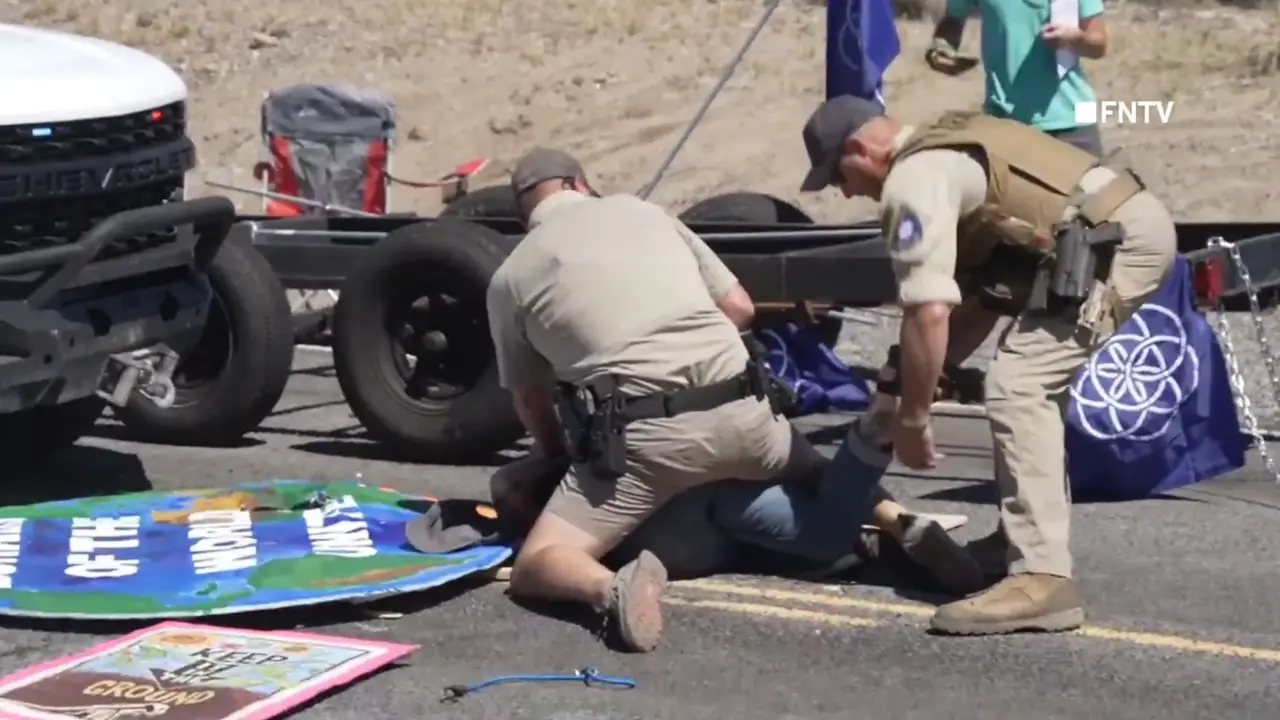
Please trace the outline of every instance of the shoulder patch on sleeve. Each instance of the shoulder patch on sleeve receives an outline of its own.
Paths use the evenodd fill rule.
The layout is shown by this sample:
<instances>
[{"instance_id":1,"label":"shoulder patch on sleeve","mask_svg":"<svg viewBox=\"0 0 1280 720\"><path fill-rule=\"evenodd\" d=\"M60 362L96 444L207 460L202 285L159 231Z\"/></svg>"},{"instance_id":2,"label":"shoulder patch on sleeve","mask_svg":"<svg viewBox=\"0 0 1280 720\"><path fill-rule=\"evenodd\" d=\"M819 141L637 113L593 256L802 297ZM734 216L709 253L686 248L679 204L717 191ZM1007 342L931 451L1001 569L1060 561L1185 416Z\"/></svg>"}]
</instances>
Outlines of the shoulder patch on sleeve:
<instances>
[{"instance_id":1,"label":"shoulder patch on sleeve","mask_svg":"<svg viewBox=\"0 0 1280 720\"><path fill-rule=\"evenodd\" d=\"M924 229L921 221L914 211L909 208L901 207L895 207L888 215L885 222L888 241L891 249L896 252L907 252L920 243L923 238Z\"/></svg>"}]
</instances>

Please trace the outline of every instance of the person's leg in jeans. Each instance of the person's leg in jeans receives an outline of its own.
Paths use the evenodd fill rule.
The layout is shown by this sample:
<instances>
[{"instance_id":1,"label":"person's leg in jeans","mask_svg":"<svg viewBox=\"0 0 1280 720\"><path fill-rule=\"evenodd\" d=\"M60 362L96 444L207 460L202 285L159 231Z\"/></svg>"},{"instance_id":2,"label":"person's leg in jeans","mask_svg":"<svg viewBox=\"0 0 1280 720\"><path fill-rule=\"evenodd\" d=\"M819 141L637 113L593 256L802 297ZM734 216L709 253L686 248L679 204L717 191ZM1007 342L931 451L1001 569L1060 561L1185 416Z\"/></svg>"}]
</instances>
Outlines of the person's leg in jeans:
<instances>
[{"instance_id":1,"label":"person's leg in jeans","mask_svg":"<svg viewBox=\"0 0 1280 720\"><path fill-rule=\"evenodd\" d=\"M896 501L878 485L893 456L885 437L896 399L878 393L870 411L848 431L835 457L822 469L818 477L807 482L794 480L762 486L743 483L722 488L712 501L712 520L739 541L821 565L837 567L856 552L864 522L877 526L897 542L911 559L931 573L942 588L962 595L980 589L983 577L976 564L937 522L914 515Z\"/></svg>"}]
</instances>

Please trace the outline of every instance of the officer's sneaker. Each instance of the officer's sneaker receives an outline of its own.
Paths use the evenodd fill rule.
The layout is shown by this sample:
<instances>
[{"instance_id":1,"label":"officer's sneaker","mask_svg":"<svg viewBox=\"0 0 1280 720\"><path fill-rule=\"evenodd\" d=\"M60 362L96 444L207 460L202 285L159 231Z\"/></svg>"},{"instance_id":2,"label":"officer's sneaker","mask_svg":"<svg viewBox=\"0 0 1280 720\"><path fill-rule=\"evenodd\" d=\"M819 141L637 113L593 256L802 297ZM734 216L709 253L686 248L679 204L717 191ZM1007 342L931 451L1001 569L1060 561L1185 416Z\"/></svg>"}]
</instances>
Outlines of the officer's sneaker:
<instances>
[{"instance_id":1,"label":"officer's sneaker","mask_svg":"<svg viewBox=\"0 0 1280 720\"><path fill-rule=\"evenodd\" d=\"M658 558L649 551L642 551L636 559L621 568L615 575L605 611L608 622L627 649L638 652L649 652L657 646L663 629L661 598L667 582L667 570Z\"/></svg>"},{"instance_id":2,"label":"officer's sneaker","mask_svg":"<svg viewBox=\"0 0 1280 720\"><path fill-rule=\"evenodd\" d=\"M1008 576L982 593L939 607L931 619L931 628L936 632L955 635L978 635L1005 634L1025 631L1058 632L1077 629L1084 623L1084 612L1078 588L1073 580L1047 574L1023 573Z\"/></svg>"},{"instance_id":3,"label":"officer's sneaker","mask_svg":"<svg viewBox=\"0 0 1280 720\"><path fill-rule=\"evenodd\" d=\"M943 591L956 595L965 595L976 592L984 587L984 577L981 569L972 557L937 521L905 512L900 518L899 522L902 533L902 549L911 560L928 572Z\"/></svg>"}]
</instances>

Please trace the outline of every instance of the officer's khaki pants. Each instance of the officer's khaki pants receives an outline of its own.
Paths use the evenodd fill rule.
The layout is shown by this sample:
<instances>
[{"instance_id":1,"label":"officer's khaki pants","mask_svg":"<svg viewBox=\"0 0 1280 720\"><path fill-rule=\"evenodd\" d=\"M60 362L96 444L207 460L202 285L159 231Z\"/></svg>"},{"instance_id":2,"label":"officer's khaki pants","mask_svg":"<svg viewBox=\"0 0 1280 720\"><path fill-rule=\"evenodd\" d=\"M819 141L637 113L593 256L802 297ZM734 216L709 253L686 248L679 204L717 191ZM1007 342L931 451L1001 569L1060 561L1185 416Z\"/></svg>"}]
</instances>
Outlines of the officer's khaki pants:
<instances>
[{"instance_id":1,"label":"officer's khaki pants","mask_svg":"<svg viewBox=\"0 0 1280 720\"><path fill-rule=\"evenodd\" d=\"M707 483L733 478L752 481L789 480L820 469L824 459L784 417L774 415L767 403L750 397L706 412L687 413L670 419L640 421L627 426L628 474L613 481L593 477L586 465L575 465L560 484L545 509L591 535L608 551L663 505L682 492Z\"/></svg>"},{"instance_id":2,"label":"officer's khaki pants","mask_svg":"<svg viewBox=\"0 0 1280 720\"><path fill-rule=\"evenodd\" d=\"M1110 277L1113 310L1094 335L1065 320L1023 316L1006 328L987 376L986 405L992 429L996 477L1000 493L1001 524L1010 545L1010 573L1032 572L1071 577L1073 571L1069 543L1070 501L1066 470L1064 422L1071 382L1098 344L1126 320L1159 287L1170 272L1176 252L1176 231L1168 213L1154 197L1144 192L1123 205L1113 218L1125 225L1126 240L1115 256Z\"/></svg>"}]
</instances>

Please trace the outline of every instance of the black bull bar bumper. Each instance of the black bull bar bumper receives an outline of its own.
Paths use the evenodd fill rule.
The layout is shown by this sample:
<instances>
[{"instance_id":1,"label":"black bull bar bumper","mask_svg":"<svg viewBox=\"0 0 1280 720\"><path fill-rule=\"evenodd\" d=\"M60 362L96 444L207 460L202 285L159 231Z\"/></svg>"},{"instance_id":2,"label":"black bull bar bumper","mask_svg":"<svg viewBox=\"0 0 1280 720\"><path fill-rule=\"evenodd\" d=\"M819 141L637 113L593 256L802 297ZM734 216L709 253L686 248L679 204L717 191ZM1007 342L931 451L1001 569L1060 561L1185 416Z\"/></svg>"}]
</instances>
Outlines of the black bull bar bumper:
<instances>
[{"instance_id":1,"label":"black bull bar bumper","mask_svg":"<svg viewBox=\"0 0 1280 720\"><path fill-rule=\"evenodd\" d=\"M109 357L163 344L179 352L196 343L203 329L212 293L206 273L235 219L235 208L227 198L211 197L120 212L100 222L75 243L0 257L0 412L12 412L36 405L64 402L94 394ZM155 248L95 262L109 242L176 228L177 240Z\"/></svg>"}]
</instances>

